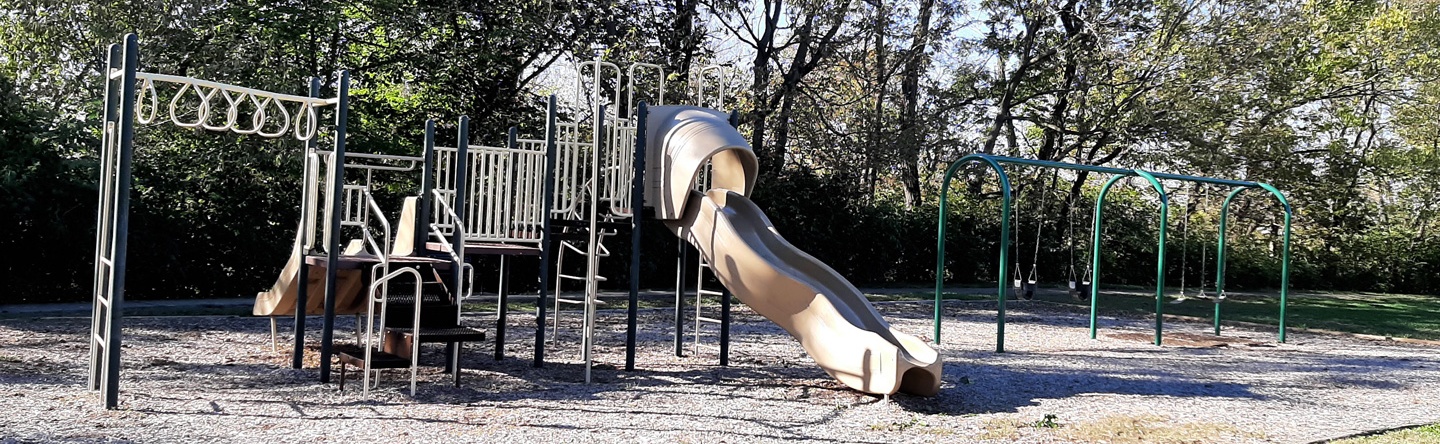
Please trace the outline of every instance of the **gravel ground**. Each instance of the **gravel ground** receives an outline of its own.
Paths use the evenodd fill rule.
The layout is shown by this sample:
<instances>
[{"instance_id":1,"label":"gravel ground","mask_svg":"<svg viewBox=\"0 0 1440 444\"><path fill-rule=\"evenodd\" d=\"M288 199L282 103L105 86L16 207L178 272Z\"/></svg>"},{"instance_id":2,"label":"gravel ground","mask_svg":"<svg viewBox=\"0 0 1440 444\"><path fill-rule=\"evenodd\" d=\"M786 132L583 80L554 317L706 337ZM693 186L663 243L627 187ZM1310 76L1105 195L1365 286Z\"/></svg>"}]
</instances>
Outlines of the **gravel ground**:
<instances>
[{"instance_id":1,"label":"gravel ground","mask_svg":"<svg viewBox=\"0 0 1440 444\"><path fill-rule=\"evenodd\" d=\"M288 368L288 356L270 351L267 320L247 317L151 317L126 320L121 409L103 411L96 394L85 390L88 318L0 320L0 441L258 442L325 442L361 440L527 442L742 442L799 440L865 442L1306 442L1371 430L1440 421L1440 357L1436 348L1292 333L1288 344L1273 344L1273 332L1230 329L1222 340L1206 335L1207 325L1167 322L1167 347L1150 346L1151 320L1103 318L1102 338L1088 340L1084 314L1073 308L1039 303L1011 302L1006 354L994 354L993 304L956 301L946 306L943 393L931 399L897 395L888 400L853 392L828 378L781 329L739 306L734 323L731 367L719 367L713 350L675 358L669 337L669 310L642 310L638 373L622 372L624 312L602 311L595 384L584 385L578 359L577 314L567 311L560 340L550 348L551 364L543 369L530 368L533 316L512 313L507 361L494 362L490 345L471 345L462 359L463 387L450 387L448 377L433 367L422 368L419 397L411 398L402 375L390 372L368 397L348 383L344 392L316 382L315 361L301 371ZM928 337L931 331L929 303L879 303L888 320L903 330ZM441 361L435 352L424 358L429 364ZM346 318L340 332L354 327Z\"/></svg>"}]
</instances>

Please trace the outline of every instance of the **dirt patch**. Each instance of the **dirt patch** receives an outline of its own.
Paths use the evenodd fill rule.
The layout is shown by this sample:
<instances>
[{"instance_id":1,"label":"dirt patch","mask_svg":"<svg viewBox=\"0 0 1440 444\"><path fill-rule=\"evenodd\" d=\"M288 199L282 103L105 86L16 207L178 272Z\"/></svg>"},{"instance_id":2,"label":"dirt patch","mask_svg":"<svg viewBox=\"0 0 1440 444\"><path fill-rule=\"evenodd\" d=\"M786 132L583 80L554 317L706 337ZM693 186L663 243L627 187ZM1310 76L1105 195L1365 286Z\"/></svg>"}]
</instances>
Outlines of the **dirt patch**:
<instances>
[{"instance_id":1,"label":"dirt patch","mask_svg":"<svg viewBox=\"0 0 1440 444\"><path fill-rule=\"evenodd\" d=\"M1181 333L1166 333L1162 339L1162 344L1166 346L1195 348L1228 347L1244 346L1249 347L1269 347L1273 344L1240 337L1218 336L1179 332ZM1119 333L1105 333L1106 337L1123 341L1144 342L1148 343L1154 340L1154 333L1126 332Z\"/></svg>"}]
</instances>

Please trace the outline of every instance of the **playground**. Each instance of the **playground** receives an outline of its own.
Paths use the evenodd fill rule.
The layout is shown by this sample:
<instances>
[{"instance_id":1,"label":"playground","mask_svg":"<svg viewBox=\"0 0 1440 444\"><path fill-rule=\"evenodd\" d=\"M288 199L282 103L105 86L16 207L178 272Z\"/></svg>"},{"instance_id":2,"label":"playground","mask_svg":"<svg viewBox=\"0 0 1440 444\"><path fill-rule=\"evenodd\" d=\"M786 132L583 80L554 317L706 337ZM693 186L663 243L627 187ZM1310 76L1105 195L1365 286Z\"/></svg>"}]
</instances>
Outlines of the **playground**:
<instances>
[{"instance_id":1,"label":"playground","mask_svg":"<svg viewBox=\"0 0 1440 444\"><path fill-rule=\"evenodd\" d=\"M1310 179L1355 170L1281 158L1245 164L1254 147L1219 154L1229 129L1174 133L1165 111L1126 131L1094 129L1114 116L1066 116L1071 99L1086 107L1092 93L1054 96L1048 112L1010 110L1047 94L1006 87L996 106L977 101L981 88L925 89L927 95L976 93L976 97L920 101L931 3L922 2L913 49L892 67L877 53L875 63L901 77L902 112L886 112L889 74L879 75L872 117L826 120L791 140L789 121L867 102L820 99L792 114L798 81L834 48L810 46L815 21L794 27L796 41L766 50L751 31L758 62L749 91L729 54L618 42L577 45L584 37L510 61L523 81L448 81L436 72L386 67L417 62L417 54L348 59L248 76L216 75L226 56L161 63L182 44L131 33L96 51L90 112L76 115L93 131L82 154L92 206L73 205L57 217L95 216L55 239L58 245L94 235L83 261L41 270L69 294L0 307L0 442L229 442L393 440L408 442L1000 442L1171 443L1328 442L1397 430L1431 434L1440 415L1440 303L1422 293L1430 284L1427 259L1380 252L1427 249L1429 207L1394 204L1377 213L1390 232L1359 234L1366 208L1356 197L1416 199L1396 141L1386 140L1394 176L1353 176L1347 193L1329 200ZM437 58L479 56L487 45L446 34L413 40L454 40ZM793 44L796 60L771 98L769 58ZM944 124L957 108L992 112L994 125ZM886 5L876 2L875 52L884 52ZM1004 83L1011 59L1038 53L1000 50L995 81ZM872 150L817 155L813 147L856 142ZM1091 81L1071 59L1065 88ZM17 239L49 229L25 215ZM226 167L195 173L208 157L225 156ZM1319 138L1359 145L1364 137L1343 132ZM181 210L204 215L179 223L161 217ZM1285 152L1302 142L1287 138L1263 146ZM933 117L916 116L925 106L953 107ZM388 35L360 53L382 55ZM1282 112L1318 112L1298 100ZM845 11L821 40L845 28ZM1278 111L1259 120L1298 121ZM161 191L157 176L183 185ZM452 13L456 34L470 20ZM232 204L244 212L205 214ZM502 89L449 91L483 84ZM54 304L80 294L84 304Z\"/></svg>"},{"instance_id":2,"label":"playground","mask_svg":"<svg viewBox=\"0 0 1440 444\"><path fill-rule=\"evenodd\" d=\"M411 399L403 375L392 371L368 397L348 384L345 391L313 382L313 371L289 369L287 359L255 344L269 340L265 324L248 317L224 316L134 318L129 328L135 344L125 358L127 385L121 410L96 412L92 394L85 390L84 345L65 340L87 329L84 317L0 321L0 392L8 407L0 428L24 440L130 439L157 442L266 440L330 441L393 437L409 440L574 441L597 439L678 442L818 440L848 442L1138 442L1305 442L1422 423L1440 414L1432 400L1439 395L1440 360L1434 347L1293 332L1286 344L1275 344L1272 331L1232 327L1219 339L1208 334L1208 323L1169 322L1170 346L1151 346L1146 318L1101 316L1104 333L1095 341L1086 336L1085 312L1079 307L1037 302L1013 303L1007 353L993 354L994 302L952 301L946 303L945 344L937 348L946 364L941 393L933 398L898 396L886 400L847 389L820 370L780 328L747 310L736 309L730 367L716 366L713 352L679 358L666 346L641 347L636 361L642 372L623 372L623 310L603 311L598 317L613 327L596 331L599 359L594 384L583 384L582 366L555 364L537 370L522 358L496 362L486 353L465 354L463 385L456 389L437 368L422 370L420 394ZM897 328L923 331L929 327L930 305L922 302L877 303L877 307ZM664 344L667 310L642 310L642 343ZM574 341L553 353L577 353ZM1208 338L1204 343L1184 344L1182 337ZM1135 441L1108 437L1126 433Z\"/></svg>"}]
</instances>

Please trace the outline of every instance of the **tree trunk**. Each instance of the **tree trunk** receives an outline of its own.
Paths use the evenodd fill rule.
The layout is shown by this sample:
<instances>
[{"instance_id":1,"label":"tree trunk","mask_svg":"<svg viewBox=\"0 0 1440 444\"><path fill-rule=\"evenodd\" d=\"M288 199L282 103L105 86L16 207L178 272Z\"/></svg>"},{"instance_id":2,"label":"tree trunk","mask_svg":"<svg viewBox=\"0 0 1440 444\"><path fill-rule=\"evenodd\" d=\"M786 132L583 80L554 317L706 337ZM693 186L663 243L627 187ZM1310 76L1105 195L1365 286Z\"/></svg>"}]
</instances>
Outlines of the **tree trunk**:
<instances>
[{"instance_id":1,"label":"tree trunk","mask_svg":"<svg viewBox=\"0 0 1440 444\"><path fill-rule=\"evenodd\" d=\"M899 158L901 164L901 179L904 190L904 199L906 208L913 208L922 200L919 165L921 147L923 143L923 133L918 110L920 97L919 90L919 81L923 71L929 61L926 50L929 43L930 25L934 0L921 0L913 39L908 52L902 82L903 109L900 122L900 138L898 142Z\"/></svg>"}]
</instances>

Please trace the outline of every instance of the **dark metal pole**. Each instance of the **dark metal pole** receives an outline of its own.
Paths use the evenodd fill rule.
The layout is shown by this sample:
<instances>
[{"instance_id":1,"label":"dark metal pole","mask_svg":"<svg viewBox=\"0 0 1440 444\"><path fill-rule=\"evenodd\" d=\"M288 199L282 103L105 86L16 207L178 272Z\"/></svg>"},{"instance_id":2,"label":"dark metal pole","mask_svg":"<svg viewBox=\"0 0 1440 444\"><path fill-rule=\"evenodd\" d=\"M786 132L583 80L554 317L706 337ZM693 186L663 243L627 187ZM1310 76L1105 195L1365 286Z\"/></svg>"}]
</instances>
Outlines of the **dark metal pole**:
<instances>
[{"instance_id":1,"label":"dark metal pole","mask_svg":"<svg viewBox=\"0 0 1440 444\"><path fill-rule=\"evenodd\" d=\"M434 119L427 119L425 123L425 130L423 144L423 154L424 163L421 181L421 192L418 211L415 222L416 232L414 240L414 252L418 253L426 251L427 243L430 235L428 222L432 216L433 191L436 184L435 171L435 141L434 137L435 123Z\"/></svg>"},{"instance_id":2,"label":"dark metal pole","mask_svg":"<svg viewBox=\"0 0 1440 444\"><path fill-rule=\"evenodd\" d=\"M684 335L685 279L685 268L690 247L686 238L687 230L682 229L677 244L676 279L674 313L674 343L676 357L684 357Z\"/></svg>"},{"instance_id":3,"label":"dark metal pole","mask_svg":"<svg viewBox=\"0 0 1440 444\"><path fill-rule=\"evenodd\" d=\"M499 274L499 279L497 289L497 315L494 354L494 360L499 361L504 359L505 332L507 320L509 288L509 267L507 255L500 255Z\"/></svg>"},{"instance_id":4,"label":"dark metal pole","mask_svg":"<svg viewBox=\"0 0 1440 444\"><path fill-rule=\"evenodd\" d=\"M296 281L298 285L296 306L293 327L295 336L292 352L292 368L297 369L303 368L306 321L309 293L309 265L307 257L311 252L306 244L307 232L314 229L313 223L306 218L311 211L309 195L318 191L311 185L309 175L311 158L318 146L317 138L312 136L305 144L305 149L302 153L302 184L301 201L300 248L300 263ZM319 97L321 85L319 79L312 77L309 82L308 97Z\"/></svg>"},{"instance_id":5,"label":"dark metal pole","mask_svg":"<svg viewBox=\"0 0 1440 444\"><path fill-rule=\"evenodd\" d=\"M341 70L340 75L336 119L334 156L330 174L330 193L329 197L330 217L327 233L330 239L327 246L326 292L325 296L321 346L320 379L321 383L328 383L330 378L337 285L337 269L343 242L340 235L342 211L345 155L346 127L348 119L348 93L350 78L349 72Z\"/></svg>"},{"instance_id":6,"label":"dark metal pole","mask_svg":"<svg viewBox=\"0 0 1440 444\"><path fill-rule=\"evenodd\" d=\"M720 345L719 357L721 366L728 366L729 362L730 340L730 331L732 315L732 294L730 290L722 285L721 304ZM734 128L738 128L739 122L739 114L738 110L732 110L729 116L729 123Z\"/></svg>"},{"instance_id":7,"label":"dark metal pole","mask_svg":"<svg viewBox=\"0 0 1440 444\"><path fill-rule=\"evenodd\" d=\"M454 264L452 293L456 307L463 307L461 297L465 291L464 269L465 259L464 239L462 231L465 226L466 203L466 193L469 188L467 174L469 162L468 152L469 140L469 116L461 116L459 120L454 177L455 182L452 189L455 190L452 207L456 213L455 228L452 232L452 250L458 256ZM447 353L450 370L455 372L458 378L459 370L458 366L459 344L452 342L447 344ZM461 309L455 311L455 325L459 325ZM420 295L416 297L416 311L421 309Z\"/></svg>"},{"instance_id":8,"label":"dark metal pole","mask_svg":"<svg viewBox=\"0 0 1440 444\"><path fill-rule=\"evenodd\" d=\"M635 146L633 164L631 215L632 238L631 242L630 291L627 312L626 360L625 371L635 370L639 286L641 262L641 249L644 196L644 180L646 153L646 123L648 116L648 106L643 101L638 104L635 122Z\"/></svg>"},{"instance_id":9,"label":"dark metal pole","mask_svg":"<svg viewBox=\"0 0 1440 444\"><path fill-rule=\"evenodd\" d=\"M119 160L117 174L116 198L112 277L106 352L105 376L102 386L105 408L110 409L118 407L119 375L121 364L123 311L128 247L128 222L129 216L135 109L135 84L138 67L138 37L134 34L128 34L125 39L124 66L122 77L122 93L119 114Z\"/></svg>"},{"instance_id":10,"label":"dark metal pole","mask_svg":"<svg viewBox=\"0 0 1440 444\"><path fill-rule=\"evenodd\" d=\"M119 89L123 88L119 80L110 78L111 71L123 69L123 45L111 44L108 48L108 62L102 78L105 82L103 117L101 123L101 145L99 150L98 181L98 194L96 226L95 267L93 277L92 326L90 342L91 349L88 386L89 390L99 390L102 384L104 363L108 354L105 348L109 343L101 343L96 337L104 329L108 332L109 307L108 303L111 267L104 262L113 256L110 252L110 240L114 226L113 213L109 211L114 200L116 143L118 135L111 128L113 123L119 119Z\"/></svg>"},{"instance_id":11,"label":"dark metal pole","mask_svg":"<svg viewBox=\"0 0 1440 444\"><path fill-rule=\"evenodd\" d=\"M547 294L550 283L549 272L551 261L553 243L552 220L551 212L553 208L557 149L556 140L556 126L557 104L555 95L548 97L546 128L546 157L545 180L543 185L542 208L542 238L540 244L539 290L537 298L536 327L533 362L533 367L542 367L544 363L545 333L547 314Z\"/></svg>"},{"instance_id":12,"label":"dark metal pole","mask_svg":"<svg viewBox=\"0 0 1440 444\"><path fill-rule=\"evenodd\" d=\"M508 318L508 265L506 255L500 255L499 277L497 289L497 317L495 331L494 359L498 361L504 359L504 347L506 332L506 326ZM507 148L513 150L517 149L517 128L511 127L508 132L507 139ZM515 154L509 154L514 158Z\"/></svg>"},{"instance_id":13,"label":"dark metal pole","mask_svg":"<svg viewBox=\"0 0 1440 444\"><path fill-rule=\"evenodd\" d=\"M1105 198L1114 185L1122 179L1130 176L1116 173L1112 175L1104 184L1097 195L1093 217L1092 238L1092 243L1090 301L1091 305L1089 322L1091 339L1097 339L1098 319L1098 303L1100 267L1101 262L1100 247L1101 234L1103 233L1103 205Z\"/></svg>"},{"instance_id":14,"label":"dark metal pole","mask_svg":"<svg viewBox=\"0 0 1440 444\"><path fill-rule=\"evenodd\" d=\"M728 288L722 288L721 301L720 345L719 357L721 366L728 366L729 362L731 314L731 302L732 294Z\"/></svg>"}]
</instances>

